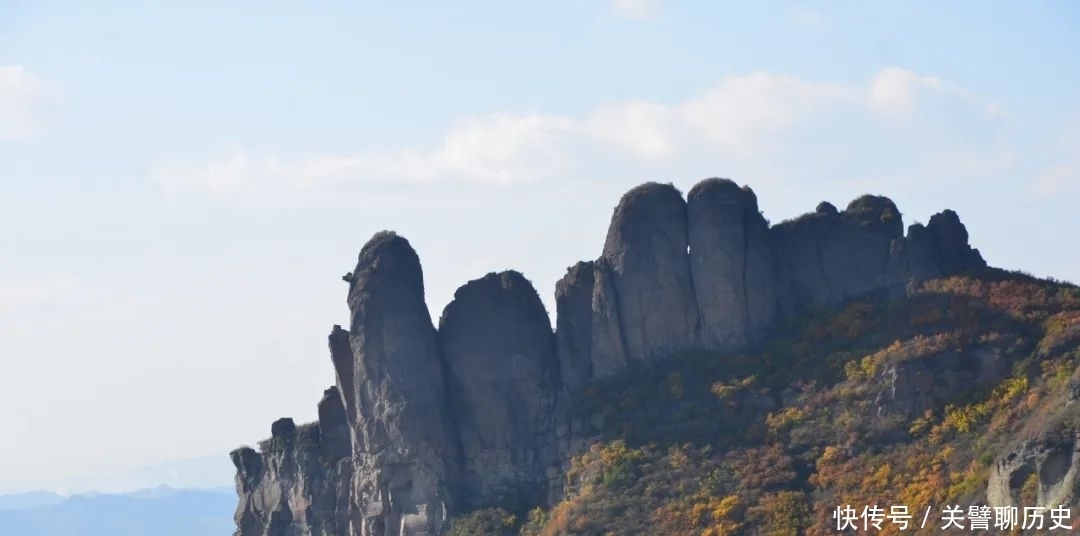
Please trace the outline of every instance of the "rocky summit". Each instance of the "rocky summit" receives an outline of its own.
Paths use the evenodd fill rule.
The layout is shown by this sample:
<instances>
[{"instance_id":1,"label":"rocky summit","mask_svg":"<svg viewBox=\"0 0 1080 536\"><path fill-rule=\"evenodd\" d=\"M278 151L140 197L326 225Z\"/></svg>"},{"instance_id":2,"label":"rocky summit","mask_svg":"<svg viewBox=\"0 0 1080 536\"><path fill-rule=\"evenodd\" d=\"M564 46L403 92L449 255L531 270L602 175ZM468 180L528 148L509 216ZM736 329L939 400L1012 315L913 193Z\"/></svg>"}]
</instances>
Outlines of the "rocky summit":
<instances>
[{"instance_id":1,"label":"rocky summit","mask_svg":"<svg viewBox=\"0 0 1080 536\"><path fill-rule=\"evenodd\" d=\"M328 338L336 380L318 402L318 422L298 425L288 418L273 422L269 440L231 452L239 498L236 536L434 536L448 533L455 517L489 508L518 513L553 507L577 489L570 485L578 457L605 438L612 413L580 411L581 396L611 378L693 354L730 356L759 344L777 327L812 310L840 306L871 295L904 300L921 281L982 271L987 267L956 214L949 209L905 230L900 211L887 197L865 195L840 210L825 201L803 216L772 226L762 215L752 189L715 177L698 183L685 196L671 184L646 183L627 192L617 204L599 258L574 264L557 284L555 329L533 285L519 272L490 273L461 286L435 325L428 311L420 259L406 238L389 231L377 232L361 249L356 266L345 277L351 320L347 329L334 325ZM1075 444L1073 437L1023 445L994 469L992 500L1002 504L1016 502L1016 478L1075 454L1057 444ZM892 367L893 384L880 400L881 414L917 415L935 403L929 366L911 363ZM782 397L746 394L740 403L766 411L783 402ZM984 379L988 386L1009 371L1003 368ZM1046 497L1060 497L1060 490L1048 484Z\"/></svg>"}]
</instances>

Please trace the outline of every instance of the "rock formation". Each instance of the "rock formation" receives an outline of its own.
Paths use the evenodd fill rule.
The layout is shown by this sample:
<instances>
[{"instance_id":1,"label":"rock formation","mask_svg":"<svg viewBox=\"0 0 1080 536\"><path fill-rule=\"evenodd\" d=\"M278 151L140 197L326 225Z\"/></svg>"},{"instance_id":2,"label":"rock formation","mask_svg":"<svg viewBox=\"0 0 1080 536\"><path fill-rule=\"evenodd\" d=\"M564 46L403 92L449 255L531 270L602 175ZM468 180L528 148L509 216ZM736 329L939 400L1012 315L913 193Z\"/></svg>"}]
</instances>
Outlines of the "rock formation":
<instances>
[{"instance_id":1,"label":"rock formation","mask_svg":"<svg viewBox=\"0 0 1080 536\"><path fill-rule=\"evenodd\" d=\"M676 351L697 345L699 315L689 263L686 201L674 186L647 182L627 192L616 207L608 232L602 256L610 268L611 288L618 297L610 302L617 306L611 311L620 325L626 360L643 361L669 356Z\"/></svg>"},{"instance_id":2,"label":"rock formation","mask_svg":"<svg viewBox=\"0 0 1080 536\"><path fill-rule=\"evenodd\" d=\"M615 209L601 256L572 266L556 286L556 328L554 332L534 287L522 274L512 271L490 274L461 286L443 313L437 331L428 313L419 258L404 237L380 231L361 250L356 268L346 276L351 320L348 331L335 325L328 340L337 381L318 404L319 422L295 427L291 420L279 420L258 451L245 447L232 452L239 500L236 536L434 536L445 531L447 516L490 503L517 508L552 500L569 456L581 451L603 424L570 413L572 394L633 364L662 359L684 350L733 350L759 341L774 322L809 306L836 304L866 293L903 291L908 282L980 269L986 266L956 214L948 210L909 228L906 237L899 209L886 197L863 195L841 211L825 201L812 213L771 227L759 212L755 193L726 179L707 179L690 190L686 200L673 185L648 183L628 191ZM921 362L894 371L890 391L881 396L882 411L914 412L927 403Z\"/></svg>"},{"instance_id":3,"label":"rock formation","mask_svg":"<svg viewBox=\"0 0 1080 536\"><path fill-rule=\"evenodd\" d=\"M348 503L350 478L352 471L349 452L348 425L337 388L329 388L319 406L320 422L297 426L290 419L281 419L273 423L271 439L261 442L258 452L246 447L235 450L230 455L237 469L236 484L240 499L235 518L238 535L273 535L298 534L324 536L348 534L348 516L352 510Z\"/></svg>"},{"instance_id":4,"label":"rock formation","mask_svg":"<svg viewBox=\"0 0 1080 536\"><path fill-rule=\"evenodd\" d=\"M695 186L688 195L689 258L695 295L701 317L701 345L710 348L739 347L756 338L775 318L776 296L774 286L775 276L774 255L770 244L768 225L759 211L756 196L749 188L741 188L730 180L708 179Z\"/></svg>"},{"instance_id":5,"label":"rock formation","mask_svg":"<svg viewBox=\"0 0 1080 536\"><path fill-rule=\"evenodd\" d=\"M455 408L454 422L462 452L462 468L454 487L466 508L509 503L536 504L543 496L546 469L555 463L553 444L542 439L551 435L552 415L558 371L554 341L549 318L535 289L519 272L490 273L461 287L443 313L439 326L440 349L447 368L451 407Z\"/></svg>"},{"instance_id":6,"label":"rock formation","mask_svg":"<svg viewBox=\"0 0 1080 536\"><path fill-rule=\"evenodd\" d=\"M436 533L443 522L450 498L446 489L452 461L458 459L457 442L449 427L443 369L435 330L424 299L423 277L419 259L407 241L394 233L377 233L361 250L347 300L352 314L348 343L352 356L351 365L337 368L339 386L347 391L346 400L353 400L355 419L351 424L355 467L351 498L361 519L354 518L354 532L365 536Z\"/></svg>"},{"instance_id":7,"label":"rock formation","mask_svg":"<svg viewBox=\"0 0 1080 536\"><path fill-rule=\"evenodd\" d=\"M992 507L1021 506L1019 498L1022 489L1030 477L1036 478L1036 493L1035 504L1023 504L1048 509L1072 503L1080 478L1080 431L1072 429L1059 429L1053 433L1022 442L993 463L987 489L987 500Z\"/></svg>"}]
</instances>

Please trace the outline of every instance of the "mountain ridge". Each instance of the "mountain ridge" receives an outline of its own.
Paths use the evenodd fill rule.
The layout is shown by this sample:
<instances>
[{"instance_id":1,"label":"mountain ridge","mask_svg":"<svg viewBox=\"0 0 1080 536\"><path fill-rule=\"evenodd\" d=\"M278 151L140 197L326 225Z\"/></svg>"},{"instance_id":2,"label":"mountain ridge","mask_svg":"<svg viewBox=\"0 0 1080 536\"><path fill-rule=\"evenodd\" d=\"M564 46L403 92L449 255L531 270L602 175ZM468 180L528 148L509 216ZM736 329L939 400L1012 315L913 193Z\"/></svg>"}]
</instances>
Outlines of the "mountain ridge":
<instances>
[{"instance_id":1,"label":"mountain ridge","mask_svg":"<svg viewBox=\"0 0 1080 536\"><path fill-rule=\"evenodd\" d=\"M185 536L192 534L225 533L231 524L229 513L233 508L235 489L214 488L206 489L177 489L161 486L156 488L113 494L83 494L64 497L48 492L35 492L36 502L18 504L8 503L6 507L0 507L0 527L3 533L24 536L137 536L149 534ZM15 496L0 496L1 504Z\"/></svg>"},{"instance_id":2,"label":"mountain ridge","mask_svg":"<svg viewBox=\"0 0 1080 536\"><path fill-rule=\"evenodd\" d=\"M519 512L538 505L555 505L562 499L573 460L603 438L605 416L574 414L573 399L590 385L632 368L649 367L688 351L735 352L761 342L769 328L817 307L835 307L872 294L901 300L923 281L989 269L954 211L946 210L904 231L900 210L887 197L864 194L841 211L826 201L808 214L772 226L764 220L752 190L725 179L701 180L685 197L673 185L648 182L625 193L615 209L600 258L573 264L556 286L555 330L532 284L517 271L494 272L461 286L435 326L426 308L420 259L407 240L389 231L378 232L362 249L355 269L343 278L349 285L350 329L334 326L329 342L337 380L319 403L319 422L297 426L287 419L275 422L271 439L230 453L238 472L237 536L293 534L376 535L443 534L454 516L491 506Z\"/></svg>"}]
</instances>

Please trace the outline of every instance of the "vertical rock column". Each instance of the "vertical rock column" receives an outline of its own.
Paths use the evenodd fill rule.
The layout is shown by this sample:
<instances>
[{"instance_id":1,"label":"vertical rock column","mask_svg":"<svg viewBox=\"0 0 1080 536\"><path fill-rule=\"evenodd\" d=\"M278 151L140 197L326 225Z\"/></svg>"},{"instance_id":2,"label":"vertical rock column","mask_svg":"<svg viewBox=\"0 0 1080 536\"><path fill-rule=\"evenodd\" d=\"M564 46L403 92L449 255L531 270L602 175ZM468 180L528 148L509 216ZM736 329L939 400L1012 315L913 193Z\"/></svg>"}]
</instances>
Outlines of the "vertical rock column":
<instances>
[{"instance_id":1,"label":"vertical rock column","mask_svg":"<svg viewBox=\"0 0 1080 536\"><path fill-rule=\"evenodd\" d=\"M452 417L457 426L463 457L463 471L458 482L459 496L468 498L464 508L497 505L510 509L538 504L546 495L547 470L556 465L552 416L558 369L554 338L547 313L532 284L517 271L488 274L459 288L440 319L439 340L450 381Z\"/></svg>"},{"instance_id":2,"label":"vertical rock column","mask_svg":"<svg viewBox=\"0 0 1080 536\"><path fill-rule=\"evenodd\" d=\"M646 183L627 192L616 208L610 224L595 284L594 307L600 321L593 320L593 336L606 335L597 330L598 325L609 326L615 321L620 328L626 359L638 361L646 361L669 356L677 351L698 346L699 314L689 268L686 203L679 191L670 184ZM609 363L617 358L616 337L593 347L594 368L601 371L611 368Z\"/></svg>"},{"instance_id":3,"label":"vertical rock column","mask_svg":"<svg viewBox=\"0 0 1080 536\"><path fill-rule=\"evenodd\" d=\"M690 264L696 298L701 314L701 345L711 349L727 349L741 346L756 338L775 318L774 267L767 223L759 211L755 194L749 188L741 188L728 179L707 179L694 186L688 194L688 224Z\"/></svg>"},{"instance_id":4,"label":"vertical rock column","mask_svg":"<svg viewBox=\"0 0 1080 536\"><path fill-rule=\"evenodd\" d=\"M348 302L352 315L347 346L353 357L351 365L335 356L338 384L349 391L343 394L352 423L355 468L351 495L358 513L353 520L353 533L365 536L406 536L437 533L444 522L449 499L446 484L450 471L448 464L457 459L456 443L447 423L443 372L434 328L424 299L424 283L419 259L407 240L391 232L379 232L363 247L355 270L351 275ZM346 347L338 340L338 352Z\"/></svg>"},{"instance_id":5,"label":"vertical rock column","mask_svg":"<svg viewBox=\"0 0 1080 536\"><path fill-rule=\"evenodd\" d=\"M592 300L594 284L594 262L579 262L568 269L567 274L556 283L555 297L556 305L556 342L559 364L561 388L564 393L573 393L584 387L593 374L591 360L592 332Z\"/></svg>"}]
</instances>

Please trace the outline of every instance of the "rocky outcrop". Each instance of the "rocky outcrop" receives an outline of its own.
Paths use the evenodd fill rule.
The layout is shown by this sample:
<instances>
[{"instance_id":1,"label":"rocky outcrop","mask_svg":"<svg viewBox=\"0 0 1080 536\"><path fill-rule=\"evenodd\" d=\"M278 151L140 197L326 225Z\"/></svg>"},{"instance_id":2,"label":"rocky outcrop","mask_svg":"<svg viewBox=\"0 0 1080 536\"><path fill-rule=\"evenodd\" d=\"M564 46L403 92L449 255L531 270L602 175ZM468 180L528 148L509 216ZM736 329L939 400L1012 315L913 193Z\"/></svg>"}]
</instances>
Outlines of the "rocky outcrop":
<instances>
[{"instance_id":1,"label":"rocky outcrop","mask_svg":"<svg viewBox=\"0 0 1080 536\"><path fill-rule=\"evenodd\" d=\"M589 354L591 377L586 379L607 377L625 368L629 361L620 315L619 298L615 283L615 275L609 261L602 257L593 264L593 285L591 299L592 312L590 325L588 329L591 339ZM572 361L572 357L567 356L565 360Z\"/></svg>"},{"instance_id":2,"label":"rocky outcrop","mask_svg":"<svg viewBox=\"0 0 1080 536\"><path fill-rule=\"evenodd\" d=\"M1009 374L1008 361L998 347L982 346L963 351L952 349L937 351L925 356L900 359L883 365L879 377L882 387L876 398L877 411L880 416L894 414L909 419L921 416L925 411L940 407L954 400L958 394L967 392L972 389L990 389ZM917 342L908 342L896 354L915 353Z\"/></svg>"},{"instance_id":3,"label":"rocky outcrop","mask_svg":"<svg viewBox=\"0 0 1080 536\"><path fill-rule=\"evenodd\" d=\"M943 276L986 267L987 266L977 249L972 248L968 242L969 236L965 226L961 223L958 215L953 210L946 210L932 216L927 226L930 241L938 274Z\"/></svg>"},{"instance_id":4,"label":"rocky outcrop","mask_svg":"<svg viewBox=\"0 0 1080 536\"><path fill-rule=\"evenodd\" d=\"M349 347L352 353L352 390L346 398L355 401L355 421L351 423L355 465L352 500L361 518L354 521L354 532L363 535L406 535L438 532L443 523L448 505L447 479L451 471L449 465L459 457L445 410L444 378L435 330L424 299L423 275L418 257L407 240L389 231L376 234L361 250L350 287L348 302L352 314L349 335ZM349 378L337 380L345 388Z\"/></svg>"},{"instance_id":5,"label":"rocky outcrop","mask_svg":"<svg viewBox=\"0 0 1080 536\"><path fill-rule=\"evenodd\" d=\"M554 340L547 313L532 284L517 271L488 274L461 287L443 313L439 325L439 343L448 374L449 397L463 458L455 488L466 509L483 505L535 504L545 496L546 469L554 464L554 442L544 440L551 437L552 415L558 371Z\"/></svg>"},{"instance_id":6,"label":"rocky outcrop","mask_svg":"<svg viewBox=\"0 0 1080 536\"><path fill-rule=\"evenodd\" d=\"M1080 431L1063 428L1052 433L1024 441L996 460L992 466L987 488L987 500L990 506L997 507L1009 506L1054 508L1072 503L1080 481ZM1035 496L1024 499L1023 492L1030 479L1034 479Z\"/></svg>"},{"instance_id":7,"label":"rocky outcrop","mask_svg":"<svg viewBox=\"0 0 1080 536\"><path fill-rule=\"evenodd\" d=\"M617 322L621 329L626 359L633 361L645 361L670 356L674 352L697 345L699 314L689 267L686 202L679 191L670 184L647 183L631 190L624 195L616 208L610 224L602 256L610 268L611 286L617 298L611 301L616 305Z\"/></svg>"},{"instance_id":8,"label":"rocky outcrop","mask_svg":"<svg viewBox=\"0 0 1080 536\"><path fill-rule=\"evenodd\" d=\"M695 186L688 195L689 258L696 301L699 307L701 322L700 345L715 349L739 347L758 337L775 318L774 261L768 233L768 225L759 211L756 196L749 188L741 188L728 179L708 179Z\"/></svg>"},{"instance_id":9,"label":"rocky outcrop","mask_svg":"<svg viewBox=\"0 0 1080 536\"><path fill-rule=\"evenodd\" d=\"M235 518L238 536L291 536L295 534L326 536L346 534L351 509L348 502L351 467L348 452L348 438L340 433L347 428L336 387L327 391L325 420L297 427L291 419L280 419L273 424L271 439L260 443L258 452L245 446L229 454L237 470L236 483L239 501Z\"/></svg>"},{"instance_id":10,"label":"rocky outcrop","mask_svg":"<svg viewBox=\"0 0 1080 536\"><path fill-rule=\"evenodd\" d=\"M569 268L566 275L557 282L555 291L556 311L556 340L561 386L564 391L576 391L584 387L593 374L592 357L593 292L595 279L593 262L580 262Z\"/></svg>"},{"instance_id":11,"label":"rocky outcrop","mask_svg":"<svg viewBox=\"0 0 1080 536\"><path fill-rule=\"evenodd\" d=\"M890 258L894 242L903 238L902 217L892 201L884 197L867 195L852 201L844 211L837 212L831 204L822 203L815 212L772 227L771 234L777 265L780 306L784 312L790 313L812 304L834 304L868 292L886 289L896 283L890 279Z\"/></svg>"},{"instance_id":12,"label":"rocky outcrop","mask_svg":"<svg viewBox=\"0 0 1080 536\"><path fill-rule=\"evenodd\" d=\"M866 293L902 291L910 282L986 267L955 213L947 210L904 232L900 210L886 197L864 195L841 211L824 201L814 212L771 227L761 214L754 191L725 179L707 179L690 190L686 200L673 185L648 183L628 191L615 209L601 255L596 260L574 264L556 286L556 331L532 285L522 274L512 271L489 274L462 286L444 310L437 331L428 313L419 258L406 239L391 232L378 233L362 248L355 269L342 278L348 283L349 328L334 326L328 340L337 383L318 402L319 422L295 427L290 419L275 422L270 441L231 453L237 469L237 536L434 536L444 532L448 515L492 503L513 509L557 499L568 458L582 451L604 428L604 416L571 413L572 397L592 382L640 363L662 359L684 350L734 350L759 341L776 321L811 306L836 304ZM975 351L892 364L883 371L880 411L910 415L941 401L939 366L953 371L946 382L989 385L1003 376L992 354Z\"/></svg>"},{"instance_id":13,"label":"rocky outcrop","mask_svg":"<svg viewBox=\"0 0 1080 536\"><path fill-rule=\"evenodd\" d=\"M932 216L927 225L917 223L909 226L906 238L894 244L892 279L898 281L930 279L963 272L982 269L987 266L977 249L972 248L968 243L968 233L955 212L950 209Z\"/></svg>"}]
</instances>

